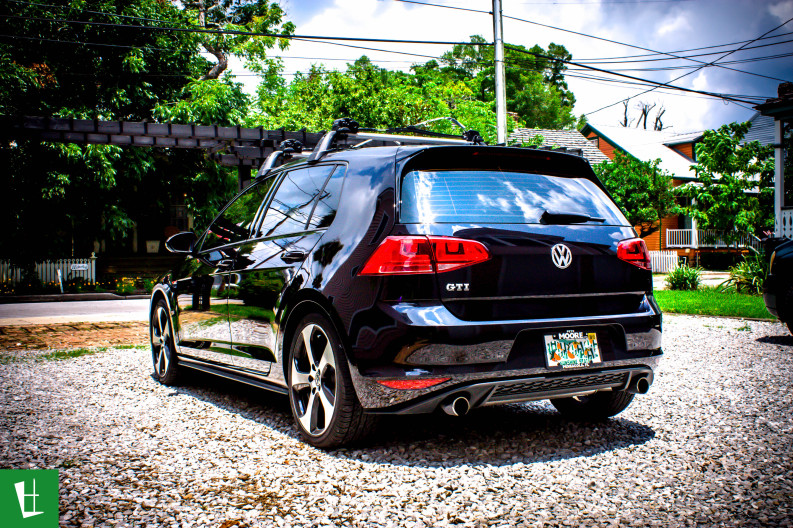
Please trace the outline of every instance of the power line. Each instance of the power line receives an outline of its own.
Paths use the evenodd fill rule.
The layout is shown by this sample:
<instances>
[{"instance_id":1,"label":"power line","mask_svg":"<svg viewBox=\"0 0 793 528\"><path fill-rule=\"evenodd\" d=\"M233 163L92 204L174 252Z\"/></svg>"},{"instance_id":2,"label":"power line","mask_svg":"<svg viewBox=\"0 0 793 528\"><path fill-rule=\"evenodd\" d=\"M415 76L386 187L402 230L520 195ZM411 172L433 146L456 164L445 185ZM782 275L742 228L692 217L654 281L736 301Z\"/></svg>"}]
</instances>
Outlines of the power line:
<instances>
[{"instance_id":1,"label":"power line","mask_svg":"<svg viewBox=\"0 0 793 528\"><path fill-rule=\"evenodd\" d=\"M684 53L694 51L698 51L736 45L752 42L749 40L745 40L736 42L693 48L681 50L678 50L667 52L673 54ZM580 59L582 62L595 61L605 61L610 60L649 57L660 55L664 55L665 53L659 52L655 53L632 55L600 58ZM756 40L766 40L773 39L793 34L793 32L786 32L775 35L763 37ZM789 41L783 41L785 42L773 43L760 46L748 47L743 49L754 49L758 47L770 46L783 43ZM671 57L663 60L671 60L675 57ZM697 56L705 56L703 55L692 55L692 57Z\"/></svg>"},{"instance_id":2,"label":"power line","mask_svg":"<svg viewBox=\"0 0 793 528\"><path fill-rule=\"evenodd\" d=\"M675 57L666 57L664 58L641 59L635 60L621 60L595 59L578 60L581 62L596 64L625 64L649 62L658 62L662 61L679 60ZM792 39L782 41L754 46L748 46L738 51L744 51L786 44L793 42L793 39ZM729 50L722 50L720 51L682 56L678 58L683 59L690 59L694 57L706 57L721 54ZM653 55L644 55L648 57ZM723 65L728 63L719 63Z\"/></svg>"},{"instance_id":3,"label":"power line","mask_svg":"<svg viewBox=\"0 0 793 528\"><path fill-rule=\"evenodd\" d=\"M172 28L149 26L141 26L89 21L77 21L66 19L54 19L38 17L27 17L11 15L3 15L9 18L36 20L41 21L71 23L104 27L116 27L152 30L163 30L185 32L258 36L315 41L331 41L326 43L332 43L338 40L344 41L425 44L460 45L472 45L489 46L493 43L434 41L422 41L402 39L383 39L356 37L340 37L261 33L233 30L211 30L195 28ZM751 102L737 99L711 92L700 91L682 87L672 86L668 83L661 83L586 65L579 63L528 51L508 45L509 49L552 61L556 61L633 80L646 82L660 86L668 86L673 89L713 96L729 100L751 104Z\"/></svg>"},{"instance_id":4,"label":"power line","mask_svg":"<svg viewBox=\"0 0 793 528\"><path fill-rule=\"evenodd\" d=\"M669 86L671 83L697 72L707 66L712 65L716 62L738 51L753 42L786 25L788 22L793 21L793 17L786 21L761 35L761 36L748 42L735 50L731 50L712 62L675 78L667 83L659 84L662 86ZM621 100L588 113L584 114L586 116L593 114L621 103L629 100L629 98ZM656 89L655 87L640 93L635 96L636 97L646 94ZM751 103L747 101L735 101L738 102Z\"/></svg>"},{"instance_id":5,"label":"power line","mask_svg":"<svg viewBox=\"0 0 793 528\"><path fill-rule=\"evenodd\" d=\"M347 37L312 35L297 35L285 33L269 33L234 30L217 30L201 28L168 27L156 26L143 26L93 21L83 21L58 18L36 17L4 14L0 15L7 18L51 22L59 22L71 24L106 27L157 30L163 30L190 33L263 37L297 40L342 41L361 42L372 42L402 44L451 45L471 45L492 46L492 43L478 43L454 41L442 41L399 39L388 39L364 37Z\"/></svg>"},{"instance_id":6,"label":"power line","mask_svg":"<svg viewBox=\"0 0 793 528\"><path fill-rule=\"evenodd\" d=\"M478 13L482 13L492 15L492 11L488 11L475 9L467 8L456 6L451 6L432 4L427 3L414 0L392 0L394 1L412 4L423 5L437 7L441 7L456 10Z\"/></svg>"},{"instance_id":7,"label":"power line","mask_svg":"<svg viewBox=\"0 0 793 528\"><path fill-rule=\"evenodd\" d=\"M675 58L688 60L702 64L707 63L683 56L678 56L672 53L664 52L660 52L647 48L600 37L553 26L511 16L503 15L506 18L531 24L590 38L647 51L661 55L667 55ZM786 82L787 80L732 68L724 66L717 65L715 66L750 75Z\"/></svg>"},{"instance_id":8,"label":"power line","mask_svg":"<svg viewBox=\"0 0 793 528\"><path fill-rule=\"evenodd\" d=\"M647 48L584 33L566 29L521 18L507 15L503 15L504 18L548 28L594 39L651 52L660 55L667 55L674 58L683 59L702 64L706 63L687 57L676 56L672 53L664 52L660 52ZM447 9L462 9L483 14L493 14L490 11L478 10L425 2L421 2L414 0L393 0L393 1ZM746 74L783 82L787 80L747 71L728 67L720 65L715 66Z\"/></svg>"}]
</instances>

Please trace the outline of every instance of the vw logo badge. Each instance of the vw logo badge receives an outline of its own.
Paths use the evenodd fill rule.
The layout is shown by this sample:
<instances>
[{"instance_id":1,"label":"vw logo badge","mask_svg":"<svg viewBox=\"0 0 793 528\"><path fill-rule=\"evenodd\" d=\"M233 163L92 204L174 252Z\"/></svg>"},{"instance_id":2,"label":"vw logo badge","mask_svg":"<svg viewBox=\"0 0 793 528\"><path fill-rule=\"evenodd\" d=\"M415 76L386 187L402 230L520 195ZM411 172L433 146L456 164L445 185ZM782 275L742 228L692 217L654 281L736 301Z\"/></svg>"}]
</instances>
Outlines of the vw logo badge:
<instances>
[{"instance_id":1,"label":"vw logo badge","mask_svg":"<svg viewBox=\"0 0 793 528\"><path fill-rule=\"evenodd\" d=\"M572 254L568 246L561 244L557 244L552 247L551 252L552 261L557 267L561 269L565 269L569 267L572 261Z\"/></svg>"}]
</instances>

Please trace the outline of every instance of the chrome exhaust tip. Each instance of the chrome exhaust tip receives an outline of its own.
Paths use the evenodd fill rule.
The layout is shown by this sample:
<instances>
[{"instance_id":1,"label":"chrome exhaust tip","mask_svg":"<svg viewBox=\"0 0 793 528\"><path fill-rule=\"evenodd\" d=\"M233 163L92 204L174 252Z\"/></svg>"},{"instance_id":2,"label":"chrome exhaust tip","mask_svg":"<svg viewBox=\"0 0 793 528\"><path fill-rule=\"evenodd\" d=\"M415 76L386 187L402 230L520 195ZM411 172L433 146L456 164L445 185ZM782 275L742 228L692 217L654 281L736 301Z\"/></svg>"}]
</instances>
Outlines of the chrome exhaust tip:
<instances>
[{"instance_id":1,"label":"chrome exhaust tip","mask_svg":"<svg viewBox=\"0 0 793 528\"><path fill-rule=\"evenodd\" d=\"M638 394L642 395L647 393L650 388L650 382L647 375L642 375L631 380L631 381L626 391L634 394Z\"/></svg>"},{"instance_id":2,"label":"chrome exhaust tip","mask_svg":"<svg viewBox=\"0 0 793 528\"><path fill-rule=\"evenodd\" d=\"M470 409L470 404L468 398L464 396L458 396L449 399L445 403L441 405L442 410L447 414L453 416L464 416Z\"/></svg>"}]
</instances>

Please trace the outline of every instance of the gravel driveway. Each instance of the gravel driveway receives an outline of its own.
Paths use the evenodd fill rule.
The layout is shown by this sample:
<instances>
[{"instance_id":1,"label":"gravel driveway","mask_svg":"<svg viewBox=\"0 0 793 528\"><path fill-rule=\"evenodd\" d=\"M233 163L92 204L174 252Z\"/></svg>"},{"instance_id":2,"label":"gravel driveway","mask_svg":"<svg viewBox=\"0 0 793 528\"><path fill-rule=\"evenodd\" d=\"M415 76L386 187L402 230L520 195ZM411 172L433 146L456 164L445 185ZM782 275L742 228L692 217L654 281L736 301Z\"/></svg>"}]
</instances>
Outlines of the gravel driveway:
<instances>
[{"instance_id":1,"label":"gravel driveway","mask_svg":"<svg viewBox=\"0 0 793 528\"><path fill-rule=\"evenodd\" d=\"M652 390L617 418L604 423L576 424L561 418L546 402L483 409L460 419L439 415L388 419L367 447L325 453L299 442L284 398L261 391L222 383L196 373L177 389L160 386L151 379L148 350L112 350L75 359L42 362L16 361L0 367L0 468L60 468L61 525L70 526L441 526L674 526L793 525L793 430L791 380L793 373L793 339L780 324L682 316L665 316L665 356Z\"/></svg>"}]
</instances>

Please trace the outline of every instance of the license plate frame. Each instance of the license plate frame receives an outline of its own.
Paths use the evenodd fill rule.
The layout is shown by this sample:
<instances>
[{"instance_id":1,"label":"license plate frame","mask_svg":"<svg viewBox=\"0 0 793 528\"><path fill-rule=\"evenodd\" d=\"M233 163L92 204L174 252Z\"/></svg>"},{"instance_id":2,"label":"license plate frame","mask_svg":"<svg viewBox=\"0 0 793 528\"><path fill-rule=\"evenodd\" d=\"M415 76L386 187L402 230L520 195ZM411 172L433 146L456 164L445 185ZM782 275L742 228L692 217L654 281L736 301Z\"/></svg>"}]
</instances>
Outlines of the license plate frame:
<instances>
[{"instance_id":1,"label":"license plate frame","mask_svg":"<svg viewBox=\"0 0 793 528\"><path fill-rule=\"evenodd\" d=\"M547 368L560 369L582 367L587 367L602 362L602 355L596 332L583 330L567 330L544 335L545 353L545 360Z\"/></svg>"}]
</instances>

